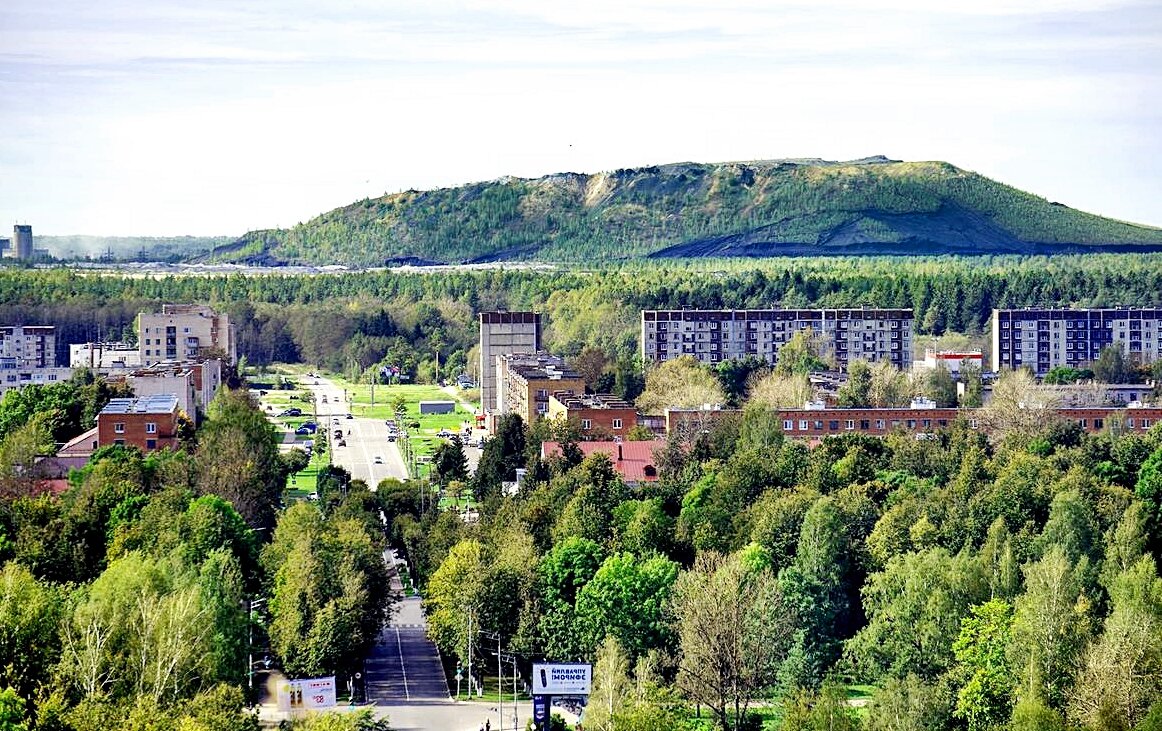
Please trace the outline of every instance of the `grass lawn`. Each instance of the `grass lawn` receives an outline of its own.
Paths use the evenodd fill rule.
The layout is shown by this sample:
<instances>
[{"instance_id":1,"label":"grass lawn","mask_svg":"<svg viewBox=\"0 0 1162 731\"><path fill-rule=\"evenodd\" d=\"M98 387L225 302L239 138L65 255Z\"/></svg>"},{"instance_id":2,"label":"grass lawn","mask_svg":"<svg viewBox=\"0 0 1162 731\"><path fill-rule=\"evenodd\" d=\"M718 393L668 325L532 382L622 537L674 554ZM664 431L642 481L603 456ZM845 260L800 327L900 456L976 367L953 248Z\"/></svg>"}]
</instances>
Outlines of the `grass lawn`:
<instances>
[{"instance_id":1,"label":"grass lawn","mask_svg":"<svg viewBox=\"0 0 1162 731\"><path fill-rule=\"evenodd\" d=\"M496 702L497 698L497 676L485 674L481 679L483 694L477 700ZM507 673L503 680L501 692L507 711L511 712L513 697L513 691L511 671L511 664L505 663ZM460 684L460 695L456 697L456 682L454 674L450 677L450 689L453 696L462 701L469 700L467 676L464 672L464 679ZM496 654L485 654L479 659L494 672L496 669ZM530 701L530 696L523 692L523 685L518 677L518 701ZM474 659L473 668L475 672L478 667ZM495 646L491 649L495 653Z\"/></svg>"},{"instance_id":2,"label":"grass lawn","mask_svg":"<svg viewBox=\"0 0 1162 731\"><path fill-rule=\"evenodd\" d=\"M325 452L321 454L313 453L309 465L304 470L289 477L285 494L287 501L304 499L317 489L317 481L319 470L330 464L330 452Z\"/></svg>"}]
</instances>

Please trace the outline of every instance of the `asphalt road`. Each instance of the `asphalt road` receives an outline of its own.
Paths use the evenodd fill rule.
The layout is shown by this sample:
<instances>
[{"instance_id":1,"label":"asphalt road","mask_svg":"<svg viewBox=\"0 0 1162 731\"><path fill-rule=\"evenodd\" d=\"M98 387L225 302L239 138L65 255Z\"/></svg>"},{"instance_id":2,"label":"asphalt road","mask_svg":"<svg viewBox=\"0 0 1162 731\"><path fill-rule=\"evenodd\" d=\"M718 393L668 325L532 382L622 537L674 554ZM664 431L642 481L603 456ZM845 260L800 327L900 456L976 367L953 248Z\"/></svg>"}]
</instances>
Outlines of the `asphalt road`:
<instances>
[{"instance_id":1,"label":"asphalt road","mask_svg":"<svg viewBox=\"0 0 1162 731\"><path fill-rule=\"evenodd\" d=\"M495 701L459 702L451 700L437 650L425 633L425 622L420 598L412 596L402 599L390 623L386 626L366 663L368 701L375 705L377 716L387 718L396 731L477 731L488 719L493 729L499 728ZM403 592L396 570L394 553L390 550L383 554L390 570L393 591ZM514 722L511 705L506 705L503 728L513 728ZM531 713L531 705L526 702L518 706L518 719L528 719Z\"/></svg>"},{"instance_id":2,"label":"asphalt road","mask_svg":"<svg viewBox=\"0 0 1162 731\"><path fill-rule=\"evenodd\" d=\"M339 447L336 440L332 440L332 462L347 469L354 478L364 480L373 491L382 479L392 478L406 480L408 475L402 456L396 443L388 441L386 424L381 420L357 417L350 419L345 418L350 406L344 399L344 391L326 378L308 379L308 387L315 395L319 427L330 434L336 429L342 429L346 446Z\"/></svg>"}]
</instances>

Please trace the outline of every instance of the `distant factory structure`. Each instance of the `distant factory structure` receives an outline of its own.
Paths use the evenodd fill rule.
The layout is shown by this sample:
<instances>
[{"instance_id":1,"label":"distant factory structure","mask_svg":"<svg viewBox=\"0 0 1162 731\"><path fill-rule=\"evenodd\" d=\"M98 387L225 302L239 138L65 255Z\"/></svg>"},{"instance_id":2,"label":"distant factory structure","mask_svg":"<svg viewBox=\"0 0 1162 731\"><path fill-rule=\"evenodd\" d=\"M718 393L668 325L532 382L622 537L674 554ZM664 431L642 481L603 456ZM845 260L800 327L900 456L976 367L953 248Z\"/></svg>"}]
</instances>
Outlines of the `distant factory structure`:
<instances>
[{"instance_id":1,"label":"distant factory structure","mask_svg":"<svg viewBox=\"0 0 1162 731\"><path fill-rule=\"evenodd\" d=\"M34 249L32 227L28 224L15 224L13 230L13 239L0 239L0 255L7 259L30 260L47 256L47 251Z\"/></svg>"}]
</instances>

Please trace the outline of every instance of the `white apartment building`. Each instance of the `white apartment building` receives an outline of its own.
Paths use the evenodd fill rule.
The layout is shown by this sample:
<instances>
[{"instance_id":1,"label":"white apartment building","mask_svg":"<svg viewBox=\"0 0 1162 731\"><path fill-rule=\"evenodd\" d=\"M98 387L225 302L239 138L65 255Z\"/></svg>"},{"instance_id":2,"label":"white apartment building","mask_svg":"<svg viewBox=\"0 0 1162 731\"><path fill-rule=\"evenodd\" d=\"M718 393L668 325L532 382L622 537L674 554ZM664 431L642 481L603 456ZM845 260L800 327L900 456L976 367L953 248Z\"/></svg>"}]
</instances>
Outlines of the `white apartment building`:
<instances>
[{"instance_id":1,"label":"white apartment building","mask_svg":"<svg viewBox=\"0 0 1162 731\"><path fill-rule=\"evenodd\" d=\"M1150 363L1162 357L1162 308L1115 308L1093 309L1032 308L1016 310L992 310L992 371L1028 366L1040 377L1056 366L1082 367L1097 360L1103 348L1118 342L1130 360L1139 363Z\"/></svg>"},{"instance_id":2,"label":"white apartment building","mask_svg":"<svg viewBox=\"0 0 1162 731\"><path fill-rule=\"evenodd\" d=\"M236 363L236 336L228 315L217 313L207 306L191 304L165 304L160 313L139 313L137 321L140 359L141 365L150 365L167 361L199 360L205 358L208 350L215 349L222 351L230 364Z\"/></svg>"},{"instance_id":3,"label":"white apartment building","mask_svg":"<svg viewBox=\"0 0 1162 731\"><path fill-rule=\"evenodd\" d=\"M852 309L677 310L642 310L641 331L641 350L643 361L659 363L689 354L701 362L712 365L727 360L756 356L772 364L776 362L778 351L796 332L809 329L819 338L823 358L832 360L838 369L844 369L851 360L888 361L903 371L911 366L913 315L912 309Z\"/></svg>"}]
</instances>

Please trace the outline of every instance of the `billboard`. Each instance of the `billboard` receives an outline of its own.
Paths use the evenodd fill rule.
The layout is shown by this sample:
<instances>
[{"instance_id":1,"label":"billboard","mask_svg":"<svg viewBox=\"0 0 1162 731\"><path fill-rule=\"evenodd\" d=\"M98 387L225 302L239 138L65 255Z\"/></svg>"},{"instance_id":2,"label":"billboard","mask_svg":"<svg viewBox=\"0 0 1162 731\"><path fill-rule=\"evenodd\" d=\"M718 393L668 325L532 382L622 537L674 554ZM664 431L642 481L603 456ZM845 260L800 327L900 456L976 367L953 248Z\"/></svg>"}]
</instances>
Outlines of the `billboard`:
<instances>
[{"instance_id":1,"label":"billboard","mask_svg":"<svg viewBox=\"0 0 1162 731\"><path fill-rule=\"evenodd\" d=\"M321 709L334 707L336 703L336 683L334 675L327 677L280 681L277 690L277 702L279 711L289 711L303 709Z\"/></svg>"},{"instance_id":2,"label":"billboard","mask_svg":"<svg viewBox=\"0 0 1162 731\"><path fill-rule=\"evenodd\" d=\"M589 695L592 679L592 666L587 663L533 663L533 695Z\"/></svg>"}]
</instances>

